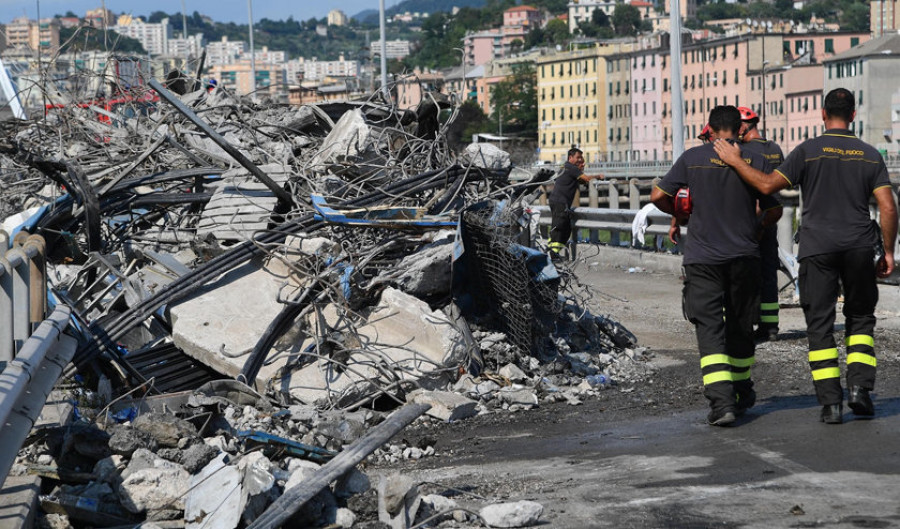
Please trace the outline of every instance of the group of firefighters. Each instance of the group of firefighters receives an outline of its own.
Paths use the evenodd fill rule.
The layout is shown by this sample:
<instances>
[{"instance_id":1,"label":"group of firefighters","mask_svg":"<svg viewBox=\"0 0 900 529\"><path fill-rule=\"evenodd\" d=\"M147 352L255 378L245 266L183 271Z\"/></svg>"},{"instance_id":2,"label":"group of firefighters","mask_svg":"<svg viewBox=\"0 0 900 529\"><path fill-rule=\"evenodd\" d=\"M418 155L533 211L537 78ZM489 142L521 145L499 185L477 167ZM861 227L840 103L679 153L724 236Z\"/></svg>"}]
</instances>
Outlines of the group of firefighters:
<instances>
[{"instance_id":1,"label":"group of firefighters","mask_svg":"<svg viewBox=\"0 0 900 529\"><path fill-rule=\"evenodd\" d=\"M870 394L874 388L877 362L874 344L875 310L878 299L876 279L893 273L898 214L886 166L880 153L849 130L856 114L854 95L841 87L826 94L822 107L824 133L799 145L785 158L777 144L761 137L758 115L747 107L715 106L699 138L705 143L685 151L651 193L651 201L662 211L674 215L669 238L680 243L683 253L685 315L695 325L704 393L711 407L706 421L713 426L727 426L756 403L752 374L756 341L778 339L778 247L775 226L783 211L773 194L785 188L800 187L802 202L798 250L800 303L805 316L809 346L808 361L821 411L818 419L828 424L842 424L844 394L834 329L837 300L842 294L845 329L847 405L857 418L872 418L876 411ZM572 231L569 210L579 183L603 176L585 176L583 152L573 147L549 197L552 219L549 246L551 258L558 259ZM873 196L879 210L880 225L871 219L869 204ZM681 242L679 225L689 222L689 235Z\"/></svg>"}]
</instances>

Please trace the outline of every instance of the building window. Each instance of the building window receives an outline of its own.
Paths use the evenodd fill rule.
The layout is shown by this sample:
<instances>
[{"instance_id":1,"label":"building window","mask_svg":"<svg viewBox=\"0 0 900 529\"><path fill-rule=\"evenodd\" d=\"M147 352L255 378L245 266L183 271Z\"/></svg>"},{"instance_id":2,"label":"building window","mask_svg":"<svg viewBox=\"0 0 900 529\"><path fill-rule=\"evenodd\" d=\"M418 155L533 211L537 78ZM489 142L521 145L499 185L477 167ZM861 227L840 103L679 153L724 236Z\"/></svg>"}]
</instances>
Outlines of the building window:
<instances>
[{"instance_id":1,"label":"building window","mask_svg":"<svg viewBox=\"0 0 900 529\"><path fill-rule=\"evenodd\" d=\"M825 41L825 52L828 53L835 53L834 48L834 42L832 38L826 38Z\"/></svg>"}]
</instances>

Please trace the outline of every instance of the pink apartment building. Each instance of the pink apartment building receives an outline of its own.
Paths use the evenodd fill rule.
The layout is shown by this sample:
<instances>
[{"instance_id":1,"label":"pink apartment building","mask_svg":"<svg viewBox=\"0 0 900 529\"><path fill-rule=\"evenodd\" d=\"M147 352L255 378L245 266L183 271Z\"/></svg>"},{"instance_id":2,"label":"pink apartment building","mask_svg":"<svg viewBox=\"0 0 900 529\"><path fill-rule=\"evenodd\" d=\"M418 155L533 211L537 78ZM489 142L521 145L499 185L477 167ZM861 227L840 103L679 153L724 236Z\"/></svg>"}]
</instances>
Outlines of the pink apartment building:
<instances>
[{"instance_id":1,"label":"pink apartment building","mask_svg":"<svg viewBox=\"0 0 900 529\"><path fill-rule=\"evenodd\" d=\"M662 81L662 57L656 49L637 52L631 56L631 141L632 159L636 161L655 161L663 158L662 128L661 115L663 104Z\"/></svg>"},{"instance_id":2,"label":"pink apartment building","mask_svg":"<svg viewBox=\"0 0 900 529\"><path fill-rule=\"evenodd\" d=\"M511 8L504 12L504 26L524 26L530 28L540 27L542 23L542 16L540 10L532 6L524 5Z\"/></svg>"}]
</instances>

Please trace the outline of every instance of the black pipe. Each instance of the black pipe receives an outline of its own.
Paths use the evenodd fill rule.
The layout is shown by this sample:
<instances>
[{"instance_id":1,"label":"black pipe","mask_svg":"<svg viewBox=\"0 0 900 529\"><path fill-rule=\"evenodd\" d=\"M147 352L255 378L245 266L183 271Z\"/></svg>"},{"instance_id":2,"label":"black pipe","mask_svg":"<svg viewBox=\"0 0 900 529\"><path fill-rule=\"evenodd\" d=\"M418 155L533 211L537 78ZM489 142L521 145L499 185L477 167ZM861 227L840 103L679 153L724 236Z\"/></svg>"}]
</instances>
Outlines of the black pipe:
<instances>
[{"instance_id":1,"label":"black pipe","mask_svg":"<svg viewBox=\"0 0 900 529\"><path fill-rule=\"evenodd\" d=\"M192 122L220 147L271 190L278 199L290 206L295 205L294 197L281 186L273 180L247 158L236 148L204 121L191 109L182 103L175 95L165 88L154 78L147 82L158 94Z\"/></svg>"}]
</instances>

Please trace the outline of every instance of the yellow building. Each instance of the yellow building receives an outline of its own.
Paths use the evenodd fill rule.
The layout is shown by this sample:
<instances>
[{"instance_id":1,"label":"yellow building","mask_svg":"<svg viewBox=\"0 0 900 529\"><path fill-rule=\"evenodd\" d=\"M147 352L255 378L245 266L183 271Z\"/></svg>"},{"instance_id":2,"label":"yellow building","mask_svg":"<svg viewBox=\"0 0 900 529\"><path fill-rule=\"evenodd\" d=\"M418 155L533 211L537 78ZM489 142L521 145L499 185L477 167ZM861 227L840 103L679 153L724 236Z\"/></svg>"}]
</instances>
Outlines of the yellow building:
<instances>
[{"instance_id":1,"label":"yellow building","mask_svg":"<svg viewBox=\"0 0 900 529\"><path fill-rule=\"evenodd\" d=\"M540 160L559 163L565 160L566 152L573 146L580 148L584 153L586 162L593 163L607 160L610 149L608 132L612 116L607 112L616 95L610 96L606 88L609 84L610 76L623 76L624 84L628 82L627 73L621 70L610 72L608 59L610 55L627 51L626 46L621 44L598 43L591 47L562 52L539 58L537 62L537 79L539 126ZM619 95L627 108L628 97L622 84Z\"/></svg>"}]
</instances>

